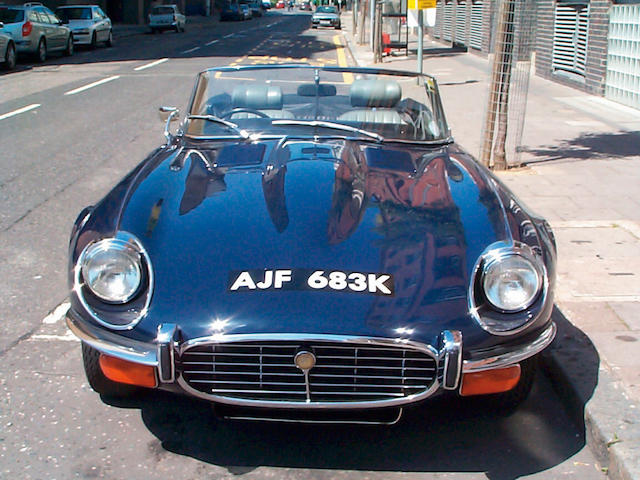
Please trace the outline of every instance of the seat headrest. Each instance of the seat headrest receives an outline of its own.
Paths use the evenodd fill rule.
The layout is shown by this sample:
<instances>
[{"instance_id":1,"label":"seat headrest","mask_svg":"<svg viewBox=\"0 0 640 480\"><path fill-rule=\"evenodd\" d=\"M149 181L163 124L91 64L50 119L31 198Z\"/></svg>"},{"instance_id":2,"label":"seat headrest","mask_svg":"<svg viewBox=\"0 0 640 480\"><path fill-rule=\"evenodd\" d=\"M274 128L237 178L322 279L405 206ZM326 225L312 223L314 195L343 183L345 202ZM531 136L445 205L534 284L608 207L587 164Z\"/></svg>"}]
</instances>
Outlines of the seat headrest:
<instances>
[{"instance_id":1,"label":"seat headrest","mask_svg":"<svg viewBox=\"0 0 640 480\"><path fill-rule=\"evenodd\" d=\"M356 107L376 107L389 108L393 107L400 101L402 94L400 85L394 81L376 79L370 80L363 79L354 81L350 88L350 98L351 106Z\"/></svg>"},{"instance_id":2,"label":"seat headrest","mask_svg":"<svg viewBox=\"0 0 640 480\"><path fill-rule=\"evenodd\" d=\"M234 88L232 95L232 104L234 108L247 108L259 110L268 109L273 109L277 110L282 109L283 104L281 88L277 86L265 85L241 85Z\"/></svg>"}]
</instances>

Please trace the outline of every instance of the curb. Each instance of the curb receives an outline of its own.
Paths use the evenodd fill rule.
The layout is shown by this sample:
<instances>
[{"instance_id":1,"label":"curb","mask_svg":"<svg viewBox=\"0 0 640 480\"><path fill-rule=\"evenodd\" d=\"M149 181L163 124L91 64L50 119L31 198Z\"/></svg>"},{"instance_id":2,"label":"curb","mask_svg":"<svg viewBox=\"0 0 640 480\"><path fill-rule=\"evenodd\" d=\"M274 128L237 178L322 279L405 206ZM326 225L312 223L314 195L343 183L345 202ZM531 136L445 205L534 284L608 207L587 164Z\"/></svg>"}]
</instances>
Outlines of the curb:
<instances>
[{"instance_id":1,"label":"curb","mask_svg":"<svg viewBox=\"0 0 640 480\"><path fill-rule=\"evenodd\" d=\"M586 442L609 477L615 480L640 480L640 414L633 403L626 397L621 383L614 378L607 366L603 364L594 346L586 335L576 327L556 308L553 314L558 330L556 340L541 354L542 368L576 423L580 425L584 423Z\"/></svg>"},{"instance_id":2,"label":"curb","mask_svg":"<svg viewBox=\"0 0 640 480\"><path fill-rule=\"evenodd\" d=\"M589 338L566 318L558 308L554 308L553 317L559 330L554 341L541 355L541 368L552 384L576 425L584 426L586 444L603 467L602 471L612 480L640 480L640 413L635 404L628 399L620 381L616 380L607 365L603 364L595 347ZM356 65L362 66L353 50L352 41L345 32L343 36L345 45Z\"/></svg>"}]
</instances>

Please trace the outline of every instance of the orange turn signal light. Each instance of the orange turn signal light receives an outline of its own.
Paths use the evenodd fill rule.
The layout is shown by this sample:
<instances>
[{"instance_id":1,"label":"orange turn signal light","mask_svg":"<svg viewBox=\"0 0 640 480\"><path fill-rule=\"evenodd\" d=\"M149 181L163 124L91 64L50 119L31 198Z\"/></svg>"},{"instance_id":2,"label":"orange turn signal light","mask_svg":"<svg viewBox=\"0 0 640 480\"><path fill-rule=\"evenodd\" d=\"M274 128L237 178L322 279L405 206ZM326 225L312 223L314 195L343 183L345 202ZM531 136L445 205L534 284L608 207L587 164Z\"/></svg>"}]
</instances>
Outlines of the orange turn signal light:
<instances>
[{"instance_id":1,"label":"orange turn signal light","mask_svg":"<svg viewBox=\"0 0 640 480\"><path fill-rule=\"evenodd\" d=\"M463 374L460 394L464 396L481 395L499 393L513 389L517 384L520 378L521 372L521 366L518 364L507 367Z\"/></svg>"},{"instance_id":2,"label":"orange turn signal light","mask_svg":"<svg viewBox=\"0 0 640 480\"><path fill-rule=\"evenodd\" d=\"M102 354L99 359L100 366L105 376L109 379L115 382L149 388L153 388L157 386L155 371L155 367L136 363Z\"/></svg>"}]
</instances>

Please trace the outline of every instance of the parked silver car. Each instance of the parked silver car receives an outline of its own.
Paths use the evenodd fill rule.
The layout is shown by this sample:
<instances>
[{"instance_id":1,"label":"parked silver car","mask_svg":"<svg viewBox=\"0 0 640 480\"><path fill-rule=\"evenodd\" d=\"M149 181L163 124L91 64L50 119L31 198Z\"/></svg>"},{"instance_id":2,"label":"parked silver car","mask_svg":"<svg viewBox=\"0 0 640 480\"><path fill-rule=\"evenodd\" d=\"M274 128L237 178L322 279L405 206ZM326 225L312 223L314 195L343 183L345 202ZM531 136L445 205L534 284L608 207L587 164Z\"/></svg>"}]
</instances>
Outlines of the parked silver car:
<instances>
[{"instance_id":1,"label":"parked silver car","mask_svg":"<svg viewBox=\"0 0 640 480\"><path fill-rule=\"evenodd\" d=\"M96 5L74 5L72 6L65 6L57 8L55 13L61 19L64 24L68 25L73 34L73 39L75 44L82 44L94 47L99 43L103 42L109 47L113 45L112 23L108 16L104 13L100 7Z\"/></svg>"},{"instance_id":2,"label":"parked silver car","mask_svg":"<svg viewBox=\"0 0 640 480\"><path fill-rule=\"evenodd\" d=\"M165 30L174 30L177 32L185 31L186 18L179 10L176 4L172 4L168 5L161 5L153 7L149 15L149 26L152 33L161 32Z\"/></svg>"},{"instance_id":3,"label":"parked silver car","mask_svg":"<svg viewBox=\"0 0 640 480\"><path fill-rule=\"evenodd\" d=\"M4 24L0 21L0 64L4 68L8 70L15 68L16 62L16 53L15 44L12 37L8 35L3 33Z\"/></svg>"},{"instance_id":4,"label":"parked silver car","mask_svg":"<svg viewBox=\"0 0 640 480\"><path fill-rule=\"evenodd\" d=\"M336 6L318 6L315 12L312 17L312 28L318 28L318 26L328 27L332 27L336 29L341 29L340 18Z\"/></svg>"},{"instance_id":5,"label":"parked silver car","mask_svg":"<svg viewBox=\"0 0 640 480\"><path fill-rule=\"evenodd\" d=\"M60 51L65 55L72 55L74 51L73 35L70 29L62 24L61 20L50 10L40 3L31 2L20 5L6 5L0 6L0 22L4 23L3 33L10 35L14 40L18 54L30 54L35 55L37 61L44 62L49 52Z\"/></svg>"}]
</instances>

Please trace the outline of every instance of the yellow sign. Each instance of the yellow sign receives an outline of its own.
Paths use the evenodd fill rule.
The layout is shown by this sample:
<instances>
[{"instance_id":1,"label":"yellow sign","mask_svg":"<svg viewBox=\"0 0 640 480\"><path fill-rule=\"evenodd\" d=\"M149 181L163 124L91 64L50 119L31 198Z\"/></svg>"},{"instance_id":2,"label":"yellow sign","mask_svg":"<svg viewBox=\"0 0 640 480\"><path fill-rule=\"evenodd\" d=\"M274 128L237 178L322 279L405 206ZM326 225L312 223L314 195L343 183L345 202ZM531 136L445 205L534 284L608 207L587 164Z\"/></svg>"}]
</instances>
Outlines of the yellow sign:
<instances>
[{"instance_id":1,"label":"yellow sign","mask_svg":"<svg viewBox=\"0 0 640 480\"><path fill-rule=\"evenodd\" d=\"M408 9L423 9L436 8L436 0L408 0Z\"/></svg>"}]
</instances>

